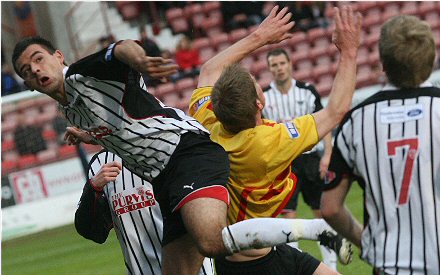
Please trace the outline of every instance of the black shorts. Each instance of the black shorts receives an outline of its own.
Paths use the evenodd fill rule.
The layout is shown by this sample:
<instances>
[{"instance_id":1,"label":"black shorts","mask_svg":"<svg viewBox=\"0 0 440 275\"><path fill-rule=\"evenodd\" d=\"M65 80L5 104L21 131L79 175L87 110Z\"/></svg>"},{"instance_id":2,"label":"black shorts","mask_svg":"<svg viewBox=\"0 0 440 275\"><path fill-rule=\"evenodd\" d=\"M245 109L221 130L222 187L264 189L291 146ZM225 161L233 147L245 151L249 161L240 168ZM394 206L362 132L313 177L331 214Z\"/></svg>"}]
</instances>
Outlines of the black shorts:
<instances>
[{"instance_id":1,"label":"black shorts","mask_svg":"<svg viewBox=\"0 0 440 275\"><path fill-rule=\"evenodd\" d=\"M181 139L164 170L152 182L156 199L159 202L163 218L163 238L162 245L165 245L177 238L185 234L186 232L179 210L184 204L194 199L202 197L209 197L221 200L229 205L229 198L226 185L229 175L229 161L228 156L224 149L219 145L211 141L208 135L188 132L182 135Z\"/></svg>"},{"instance_id":2,"label":"black shorts","mask_svg":"<svg viewBox=\"0 0 440 275\"><path fill-rule=\"evenodd\" d=\"M273 248L268 254L260 258L254 260L243 262L234 262L226 260L223 256L215 259L215 267L218 275L291 275L295 274L302 275L313 274L321 262L310 255L284 244Z\"/></svg>"},{"instance_id":3,"label":"black shorts","mask_svg":"<svg viewBox=\"0 0 440 275\"><path fill-rule=\"evenodd\" d=\"M303 154L294 160L292 164L292 170L297 177L298 181L295 191L290 200L285 206L285 210L289 211L296 210L298 202L298 197L300 192L302 193L304 201L308 205L314 210L320 210L320 200L323 189L324 182L320 177L319 169L320 159L321 159L318 153L314 152L309 154Z\"/></svg>"}]
</instances>

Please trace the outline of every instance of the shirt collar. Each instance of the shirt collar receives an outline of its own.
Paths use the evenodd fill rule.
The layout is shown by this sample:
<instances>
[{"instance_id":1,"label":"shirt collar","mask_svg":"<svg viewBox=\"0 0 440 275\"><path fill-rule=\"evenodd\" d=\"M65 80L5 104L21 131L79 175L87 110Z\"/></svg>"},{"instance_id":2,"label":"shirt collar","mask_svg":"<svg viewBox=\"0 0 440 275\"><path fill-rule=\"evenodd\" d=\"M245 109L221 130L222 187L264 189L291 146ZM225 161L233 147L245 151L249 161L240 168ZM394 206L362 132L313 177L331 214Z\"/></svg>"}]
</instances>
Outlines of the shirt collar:
<instances>
[{"instance_id":1,"label":"shirt collar","mask_svg":"<svg viewBox=\"0 0 440 275\"><path fill-rule=\"evenodd\" d=\"M401 89L397 87L390 83L387 83L383 88L382 90L396 90ZM426 81L419 85L420 88L427 87L433 87L433 85L430 81Z\"/></svg>"}]
</instances>

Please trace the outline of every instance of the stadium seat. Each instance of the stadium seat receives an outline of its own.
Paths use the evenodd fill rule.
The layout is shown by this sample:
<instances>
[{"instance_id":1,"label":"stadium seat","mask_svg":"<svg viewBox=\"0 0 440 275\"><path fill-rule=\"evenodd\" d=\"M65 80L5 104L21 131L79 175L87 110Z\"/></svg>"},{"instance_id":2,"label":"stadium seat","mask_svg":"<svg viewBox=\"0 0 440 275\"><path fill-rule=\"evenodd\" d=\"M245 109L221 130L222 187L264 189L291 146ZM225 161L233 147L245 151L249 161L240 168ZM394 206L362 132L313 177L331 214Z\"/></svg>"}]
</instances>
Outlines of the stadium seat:
<instances>
[{"instance_id":1,"label":"stadium seat","mask_svg":"<svg viewBox=\"0 0 440 275\"><path fill-rule=\"evenodd\" d=\"M174 19L171 21L169 21L170 26L174 33L181 33L189 31L189 25L187 21L184 17L180 17L175 19Z\"/></svg>"},{"instance_id":2,"label":"stadium seat","mask_svg":"<svg viewBox=\"0 0 440 275\"><path fill-rule=\"evenodd\" d=\"M118 11L119 11L123 18L123 19L128 21L133 20L139 17L140 16L141 6L140 2L134 1L117 1L116 3Z\"/></svg>"},{"instance_id":3,"label":"stadium seat","mask_svg":"<svg viewBox=\"0 0 440 275\"><path fill-rule=\"evenodd\" d=\"M36 156L39 163L40 164L51 162L56 160L57 159L57 155L58 153L56 149L49 148L49 149L42 151L38 152Z\"/></svg>"},{"instance_id":4,"label":"stadium seat","mask_svg":"<svg viewBox=\"0 0 440 275\"><path fill-rule=\"evenodd\" d=\"M260 59L252 64L250 71L254 76L257 76L265 70L268 70L267 63L264 59L262 60Z\"/></svg>"},{"instance_id":5,"label":"stadium seat","mask_svg":"<svg viewBox=\"0 0 440 275\"><path fill-rule=\"evenodd\" d=\"M184 17L184 12L182 8L174 7L173 7L166 10L165 15L168 22L172 22L174 20L178 18L180 18Z\"/></svg>"},{"instance_id":6,"label":"stadium seat","mask_svg":"<svg viewBox=\"0 0 440 275\"><path fill-rule=\"evenodd\" d=\"M201 26L203 30L207 33L208 33L210 29L221 29L222 27L223 21L222 23L222 18L216 17L208 17Z\"/></svg>"},{"instance_id":7,"label":"stadium seat","mask_svg":"<svg viewBox=\"0 0 440 275\"><path fill-rule=\"evenodd\" d=\"M431 11L427 13L426 12L424 19L431 27L433 29L437 29L440 24L440 16L438 11Z\"/></svg>"},{"instance_id":8,"label":"stadium seat","mask_svg":"<svg viewBox=\"0 0 440 275\"><path fill-rule=\"evenodd\" d=\"M390 18L392 17L400 14L400 8L398 3L394 2L389 2L385 5L384 10L382 13L382 22L384 22Z\"/></svg>"},{"instance_id":9,"label":"stadium seat","mask_svg":"<svg viewBox=\"0 0 440 275\"><path fill-rule=\"evenodd\" d=\"M195 2L191 3L190 1L183 9L183 13L186 18L189 19L193 17L198 14L203 14L202 4Z\"/></svg>"},{"instance_id":10,"label":"stadium seat","mask_svg":"<svg viewBox=\"0 0 440 275\"><path fill-rule=\"evenodd\" d=\"M370 66L367 64L368 65L363 65L358 67L357 72L356 83L356 87L358 88L366 86L370 84L371 70Z\"/></svg>"},{"instance_id":11,"label":"stadium seat","mask_svg":"<svg viewBox=\"0 0 440 275\"><path fill-rule=\"evenodd\" d=\"M205 15L202 13L198 13L200 14L195 14L191 17L191 21L194 28L197 30L201 29L203 24L206 19Z\"/></svg>"},{"instance_id":12,"label":"stadium seat","mask_svg":"<svg viewBox=\"0 0 440 275\"><path fill-rule=\"evenodd\" d=\"M202 4L202 9L205 14L207 14L211 13L211 12L216 10L220 10L220 2L216 1L208 1Z\"/></svg>"},{"instance_id":13,"label":"stadium seat","mask_svg":"<svg viewBox=\"0 0 440 275\"><path fill-rule=\"evenodd\" d=\"M303 32L295 32L291 35L293 36L289 39L288 40L288 44L289 46L292 50L295 49L296 45L301 42L306 41L307 37L305 33Z\"/></svg>"},{"instance_id":14,"label":"stadium seat","mask_svg":"<svg viewBox=\"0 0 440 275\"><path fill-rule=\"evenodd\" d=\"M200 50L199 55L200 60L202 64L204 63L211 58L216 54L215 50L211 47L207 47Z\"/></svg>"},{"instance_id":15,"label":"stadium seat","mask_svg":"<svg viewBox=\"0 0 440 275\"><path fill-rule=\"evenodd\" d=\"M255 62L253 57L252 56L249 56L245 57L245 58L241 60L240 64L241 66L249 71L250 71L251 68L254 62Z\"/></svg>"},{"instance_id":16,"label":"stadium seat","mask_svg":"<svg viewBox=\"0 0 440 275\"><path fill-rule=\"evenodd\" d=\"M332 74L327 74L320 76L319 79L318 78L317 83L315 86L318 93L322 96L326 96L330 93L332 85L333 85L333 80L334 78Z\"/></svg>"},{"instance_id":17,"label":"stadium seat","mask_svg":"<svg viewBox=\"0 0 440 275\"><path fill-rule=\"evenodd\" d=\"M61 159L64 159L69 158L75 156L77 156L77 151L75 146L65 145L58 147L58 154Z\"/></svg>"},{"instance_id":18,"label":"stadium seat","mask_svg":"<svg viewBox=\"0 0 440 275\"><path fill-rule=\"evenodd\" d=\"M434 1L422 1L419 3L418 10L418 15L422 17L422 18L424 17L426 13L437 10L436 9L436 5Z\"/></svg>"},{"instance_id":19,"label":"stadium seat","mask_svg":"<svg viewBox=\"0 0 440 275\"><path fill-rule=\"evenodd\" d=\"M13 160L4 160L3 162L2 160L1 166L2 176L4 176L16 170L18 166L17 163L17 161Z\"/></svg>"},{"instance_id":20,"label":"stadium seat","mask_svg":"<svg viewBox=\"0 0 440 275\"><path fill-rule=\"evenodd\" d=\"M13 131L16 127L17 125L17 121L15 120L6 120L8 121L3 121L1 125L1 129L2 133L5 132Z\"/></svg>"},{"instance_id":21,"label":"stadium seat","mask_svg":"<svg viewBox=\"0 0 440 275\"><path fill-rule=\"evenodd\" d=\"M301 69L305 69L305 66L309 69L313 68L312 67L312 63L310 59L309 58L309 53L306 51L300 51L298 52L292 52L294 53L290 55L290 58L292 62L297 68L297 70ZM308 65L309 63L310 65L309 67ZM308 64L306 65L305 65L303 64Z\"/></svg>"},{"instance_id":22,"label":"stadium seat","mask_svg":"<svg viewBox=\"0 0 440 275\"><path fill-rule=\"evenodd\" d=\"M322 76L326 74L330 74L330 71L331 67L327 65L319 65L315 67L314 67L312 71L312 77L316 80L317 80Z\"/></svg>"},{"instance_id":23,"label":"stadium seat","mask_svg":"<svg viewBox=\"0 0 440 275\"><path fill-rule=\"evenodd\" d=\"M180 100L180 97L178 93L176 92L174 93L170 93L163 95L163 103L168 106L174 107L178 107L177 106Z\"/></svg>"},{"instance_id":24,"label":"stadium seat","mask_svg":"<svg viewBox=\"0 0 440 275\"><path fill-rule=\"evenodd\" d=\"M2 154L3 153L7 151L10 151L15 149L15 141L13 140L2 140L1 147Z\"/></svg>"},{"instance_id":25,"label":"stadium seat","mask_svg":"<svg viewBox=\"0 0 440 275\"><path fill-rule=\"evenodd\" d=\"M378 25L382 24L382 20L381 17L382 13L380 11L378 15L376 15L368 16L363 19L363 29L368 29L371 27L369 26Z\"/></svg>"},{"instance_id":26,"label":"stadium seat","mask_svg":"<svg viewBox=\"0 0 440 275\"><path fill-rule=\"evenodd\" d=\"M33 100L22 100L17 102L17 111L23 111L29 108L36 106L36 102Z\"/></svg>"},{"instance_id":27,"label":"stadium seat","mask_svg":"<svg viewBox=\"0 0 440 275\"><path fill-rule=\"evenodd\" d=\"M327 46L319 46L312 48L309 52L309 57L315 64L317 63L317 59L322 56L327 56L327 52L328 48Z\"/></svg>"},{"instance_id":28,"label":"stadium seat","mask_svg":"<svg viewBox=\"0 0 440 275\"><path fill-rule=\"evenodd\" d=\"M309 30L306 35L307 39L309 44L314 44L314 41L319 38L321 37L325 37L326 39L326 33L325 29L321 28L312 28L314 29Z\"/></svg>"},{"instance_id":29,"label":"stadium seat","mask_svg":"<svg viewBox=\"0 0 440 275\"><path fill-rule=\"evenodd\" d=\"M43 129L42 135L45 140L53 140L57 139L57 133L52 129L45 129L44 131Z\"/></svg>"},{"instance_id":30,"label":"stadium seat","mask_svg":"<svg viewBox=\"0 0 440 275\"><path fill-rule=\"evenodd\" d=\"M213 48L217 49L223 44L229 44L229 37L227 33L225 32L224 32L219 33L219 34L209 38L210 44Z\"/></svg>"},{"instance_id":31,"label":"stadium seat","mask_svg":"<svg viewBox=\"0 0 440 275\"><path fill-rule=\"evenodd\" d=\"M37 159L35 155L31 154L29 155L24 155L20 157L19 158L17 164L18 168L21 169L28 168L36 165L37 163Z\"/></svg>"},{"instance_id":32,"label":"stadium seat","mask_svg":"<svg viewBox=\"0 0 440 275\"><path fill-rule=\"evenodd\" d=\"M174 84L170 82L167 83L164 83L157 86L156 89L156 95L154 95L160 99L162 99L166 94L175 93L176 91L176 89Z\"/></svg>"},{"instance_id":33,"label":"stadium seat","mask_svg":"<svg viewBox=\"0 0 440 275\"><path fill-rule=\"evenodd\" d=\"M19 155L17 151L13 150L14 151L10 151L2 152L2 160L14 161L17 162L19 158Z\"/></svg>"},{"instance_id":34,"label":"stadium seat","mask_svg":"<svg viewBox=\"0 0 440 275\"><path fill-rule=\"evenodd\" d=\"M271 75L269 76L265 73L261 75L257 82L263 90L264 90L269 87L270 84L272 80L272 76Z\"/></svg>"},{"instance_id":35,"label":"stadium seat","mask_svg":"<svg viewBox=\"0 0 440 275\"><path fill-rule=\"evenodd\" d=\"M293 75L295 79L302 81L314 83L315 82L312 75L312 70L310 69L304 69L302 70L297 70L293 72Z\"/></svg>"},{"instance_id":36,"label":"stadium seat","mask_svg":"<svg viewBox=\"0 0 440 275\"><path fill-rule=\"evenodd\" d=\"M192 47L197 50L200 50L202 48L209 47L210 45L210 39L206 37L199 37L201 38L197 38L192 41Z\"/></svg>"},{"instance_id":37,"label":"stadium seat","mask_svg":"<svg viewBox=\"0 0 440 275\"><path fill-rule=\"evenodd\" d=\"M248 33L247 29L243 28L239 28L239 29L232 30L229 34L229 41L230 43L234 43L239 40L247 36L248 34Z\"/></svg>"},{"instance_id":38,"label":"stadium seat","mask_svg":"<svg viewBox=\"0 0 440 275\"><path fill-rule=\"evenodd\" d=\"M361 46L360 48L359 46L357 57L357 64L358 66L361 65L368 63L369 51L367 47L363 46Z\"/></svg>"},{"instance_id":39,"label":"stadium seat","mask_svg":"<svg viewBox=\"0 0 440 275\"><path fill-rule=\"evenodd\" d=\"M373 1L361 1L357 3L358 5L358 11L362 12L363 13L371 9L377 8L378 7L377 2Z\"/></svg>"},{"instance_id":40,"label":"stadium seat","mask_svg":"<svg viewBox=\"0 0 440 275\"><path fill-rule=\"evenodd\" d=\"M400 10L401 15L402 14L411 15L417 15L418 13L418 2L409 1L407 2L402 2L402 6Z\"/></svg>"},{"instance_id":41,"label":"stadium seat","mask_svg":"<svg viewBox=\"0 0 440 275\"><path fill-rule=\"evenodd\" d=\"M83 148L88 152L86 153L94 153L98 152L102 150L102 147L100 145L86 144L82 144Z\"/></svg>"},{"instance_id":42,"label":"stadium seat","mask_svg":"<svg viewBox=\"0 0 440 275\"><path fill-rule=\"evenodd\" d=\"M187 77L176 81L175 88L177 92L181 94L182 92L183 91L187 89L194 89L196 85L194 83L194 79L191 77Z\"/></svg>"}]
</instances>

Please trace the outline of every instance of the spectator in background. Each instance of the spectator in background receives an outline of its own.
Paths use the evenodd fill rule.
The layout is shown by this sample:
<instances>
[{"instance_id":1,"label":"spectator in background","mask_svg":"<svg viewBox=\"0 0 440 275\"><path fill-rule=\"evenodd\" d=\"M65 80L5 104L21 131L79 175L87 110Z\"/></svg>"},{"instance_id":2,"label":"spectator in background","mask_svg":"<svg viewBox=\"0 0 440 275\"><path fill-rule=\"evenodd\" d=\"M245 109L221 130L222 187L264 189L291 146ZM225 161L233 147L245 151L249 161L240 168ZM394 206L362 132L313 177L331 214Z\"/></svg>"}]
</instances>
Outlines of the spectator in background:
<instances>
[{"instance_id":1,"label":"spectator in background","mask_svg":"<svg viewBox=\"0 0 440 275\"><path fill-rule=\"evenodd\" d=\"M42 135L42 129L34 125L27 125L26 120L26 116L23 114L19 114L18 119L18 125L14 131L14 139L18 153L21 155L35 154L46 149L47 148L46 143Z\"/></svg>"},{"instance_id":2,"label":"spectator in background","mask_svg":"<svg viewBox=\"0 0 440 275\"><path fill-rule=\"evenodd\" d=\"M160 49L154 40L150 39L148 36L145 26L141 26L139 29L140 39L141 45L145 51L148 56L154 57L161 56L161 51Z\"/></svg>"},{"instance_id":3,"label":"spectator in background","mask_svg":"<svg viewBox=\"0 0 440 275\"><path fill-rule=\"evenodd\" d=\"M175 58L176 62L179 67L179 71L177 74L177 78L175 75L173 78L174 81L185 77L193 77L199 74L200 68L201 63L199 57L199 53L197 49L192 48L191 40L186 36L182 36L177 45L175 53Z\"/></svg>"},{"instance_id":4,"label":"spectator in background","mask_svg":"<svg viewBox=\"0 0 440 275\"><path fill-rule=\"evenodd\" d=\"M2 64L1 77L1 96L12 94L19 92L23 90L22 88L15 77L15 74L14 74L12 69L9 64L4 63L6 64Z\"/></svg>"},{"instance_id":5,"label":"spectator in background","mask_svg":"<svg viewBox=\"0 0 440 275\"><path fill-rule=\"evenodd\" d=\"M324 16L325 6L325 2L297 1L278 1L279 6L285 6L289 7L289 10L293 16L292 18L296 23L294 28L302 31L306 31L312 28L319 27L327 27L328 23Z\"/></svg>"},{"instance_id":6,"label":"spectator in background","mask_svg":"<svg viewBox=\"0 0 440 275\"><path fill-rule=\"evenodd\" d=\"M253 25L256 25L261 23L263 19L263 11L264 2L260 1L239 1L235 2L225 1L221 1L221 11L223 16L224 28L225 31L228 32L235 29L242 28L247 28Z\"/></svg>"},{"instance_id":7,"label":"spectator in background","mask_svg":"<svg viewBox=\"0 0 440 275\"><path fill-rule=\"evenodd\" d=\"M57 135L57 141L59 145L63 145L67 143L64 140L64 135L66 131L67 124L67 120L66 119L61 113L62 112L57 112L57 116L53 119L52 124L53 128Z\"/></svg>"}]
</instances>

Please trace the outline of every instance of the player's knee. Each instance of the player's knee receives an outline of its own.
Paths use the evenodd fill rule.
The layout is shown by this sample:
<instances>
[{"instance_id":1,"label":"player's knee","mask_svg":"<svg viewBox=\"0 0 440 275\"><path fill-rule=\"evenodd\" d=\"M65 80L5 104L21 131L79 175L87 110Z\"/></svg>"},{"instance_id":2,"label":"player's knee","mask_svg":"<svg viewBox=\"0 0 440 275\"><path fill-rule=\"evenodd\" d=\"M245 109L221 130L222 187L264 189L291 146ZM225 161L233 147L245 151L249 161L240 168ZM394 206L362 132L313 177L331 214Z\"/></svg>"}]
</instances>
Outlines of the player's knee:
<instances>
[{"instance_id":1,"label":"player's knee","mask_svg":"<svg viewBox=\"0 0 440 275\"><path fill-rule=\"evenodd\" d=\"M214 258L220 256L227 254L226 253L224 246L222 242L220 243L217 241L199 241L198 244L198 249L200 253L201 254L205 257Z\"/></svg>"}]
</instances>

